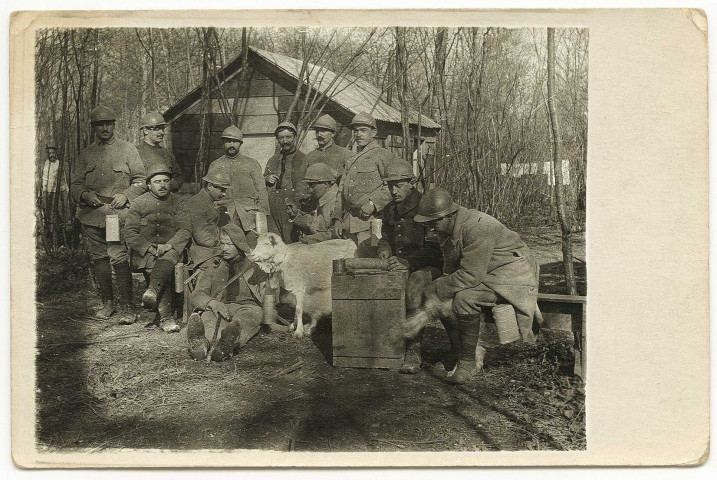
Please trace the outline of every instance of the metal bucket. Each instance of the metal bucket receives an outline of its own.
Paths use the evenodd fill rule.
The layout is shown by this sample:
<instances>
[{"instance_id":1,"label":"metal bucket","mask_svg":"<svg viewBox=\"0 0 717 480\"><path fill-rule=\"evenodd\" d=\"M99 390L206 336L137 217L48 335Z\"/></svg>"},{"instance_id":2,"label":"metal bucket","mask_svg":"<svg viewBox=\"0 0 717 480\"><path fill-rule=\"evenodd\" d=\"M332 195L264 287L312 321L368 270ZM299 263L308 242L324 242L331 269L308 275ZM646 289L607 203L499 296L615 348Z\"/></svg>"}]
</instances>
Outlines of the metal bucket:
<instances>
[{"instance_id":1,"label":"metal bucket","mask_svg":"<svg viewBox=\"0 0 717 480\"><path fill-rule=\"evenodd\" d=\"M492 307L493 314L499 342L501 344L511 343L521 339L514 307L509 304L500 304Z\"/></svg>"}]
</instances>

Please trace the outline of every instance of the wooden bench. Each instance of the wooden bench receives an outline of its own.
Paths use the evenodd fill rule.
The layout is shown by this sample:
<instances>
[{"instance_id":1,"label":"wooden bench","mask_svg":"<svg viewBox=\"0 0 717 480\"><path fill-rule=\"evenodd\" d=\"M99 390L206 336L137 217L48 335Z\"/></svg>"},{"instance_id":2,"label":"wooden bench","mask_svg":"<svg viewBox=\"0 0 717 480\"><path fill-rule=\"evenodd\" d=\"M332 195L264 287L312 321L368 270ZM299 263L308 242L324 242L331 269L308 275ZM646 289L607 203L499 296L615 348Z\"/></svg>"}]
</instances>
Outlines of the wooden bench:
<instances>
[{"instance_id":1,"label":"wooden bench","mask_svg":"<svg viewBox=\"0 0 717 480\"><path fill-rule=\"evenodd\" d=\"M574 373L585 380L586 368L586 296L579 296L538 293L538 305L542 313L553 313L570 315L571 321L571 329L573 333L575 354Z\"/></svg>"}]
</instances>

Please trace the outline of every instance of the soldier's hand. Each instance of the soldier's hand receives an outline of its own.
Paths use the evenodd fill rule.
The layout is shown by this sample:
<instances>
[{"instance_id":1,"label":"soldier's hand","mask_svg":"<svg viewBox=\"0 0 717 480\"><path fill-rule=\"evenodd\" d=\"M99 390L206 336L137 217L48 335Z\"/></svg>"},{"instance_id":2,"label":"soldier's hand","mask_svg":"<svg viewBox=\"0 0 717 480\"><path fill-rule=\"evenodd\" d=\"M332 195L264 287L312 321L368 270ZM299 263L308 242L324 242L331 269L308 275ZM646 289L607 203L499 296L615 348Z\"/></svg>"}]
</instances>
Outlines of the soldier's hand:
<instances>
[{"instance_id":1,"label":"soldier's hand","mask_svg":"<svg viewBox=\"0 0 717 480\"><path fill-rule=\"evenodd\" d=\"M161 256L168 252L173 248L171 244L159 244L157 247L157 256Z\"/></svg>"},{"instance_id":2,"label":"soldier's hand","mask_svg":"<svg viewBox=\"0 0 717 480\"><path fill-rule=\"evenodd\" d=\"M390 256L391 258L391 254L389 250L381 249L383 250L379 250L378 254L378 258L383 259L389 259Z\"/></svg>"},{"instance_id":3,"label":"soldier's hand","mask_svg":"<svg viewBox=\"0 0 717 480\"><path fill-rule=\"evenodd\" d=\"M225 319L229 319L230 315L227 306L223 303L216 300L211 300L207 306L215 315L223 317Z\"/></svg>"},{"instance_id":4,"label":"soldier's hand","mask_svg":"<svg viewBox=\"0 0 717 480\"><path fill-rule=\"evenodd\" d=\"M395 256L391 256L388 260L388 266L391 271L401 270L405 270L409 269L409 264L407 260Z\"/></svg>"},{"instance_id":5,"label":"soldier's hand","mask_svg":"<svg viewBox=\"0 0 717 480\"><path fill-rule=\"evenodd\" d=\"M298 207L294 203L287 200L286 203L286 212L288 216L292 219L293 219L297 216L299 211Z\"/></svg>"},{"instance_id":6,"label":"soldier's hand","mask_svg":"<svg viewBox=\"0 0 717 480\"><path fill-rule=\"evenodd\" d=\"M368 220L375 212L375 205L370 201L362 205L359 215L360 220Z\"/></svg>"},{"instance_id":7,"label":"soldier's hand","mask_svg":"<svg viewBox=\"0 0 717 480\"><path fill-rule=\"evenodd\" d=\"M279 177L277 174L270 174L267 178L266 176L266 181L267 185L272 186L278 181Z\"/></svg>"},{"instance_id":8,"label":"soldier's hand","mask_svg":"<svg viewBox=\"0 0 717 480\"><path fill-rule=\"evenodd\" d=\"M120 193L113 195L113 199L110 205L113 209L122 208L129 202L127 196L121 193Z\"/></svg>"},{"instance_id":9,"label":"soldier's hand","mask_svg":"<svg viewBox=\"0 0 717 480\"><path fill-rule=\"evenodd\" d=\"M82 201L87 205L94 207L99 207L104 204L99 198L96 192L92 191L85 191L81 196Z\"/></svg>"}]
</instances>

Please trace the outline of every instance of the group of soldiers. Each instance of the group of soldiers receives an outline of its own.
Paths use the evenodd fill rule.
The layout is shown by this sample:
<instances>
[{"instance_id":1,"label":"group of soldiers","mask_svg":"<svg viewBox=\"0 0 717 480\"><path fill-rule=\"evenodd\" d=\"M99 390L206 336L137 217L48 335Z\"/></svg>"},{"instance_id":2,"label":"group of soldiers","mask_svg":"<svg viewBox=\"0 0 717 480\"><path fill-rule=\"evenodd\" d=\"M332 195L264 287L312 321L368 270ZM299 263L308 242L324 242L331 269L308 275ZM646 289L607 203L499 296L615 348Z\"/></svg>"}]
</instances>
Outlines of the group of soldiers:
<instances>
[{"instance_id":1,"label":"group of soldiers","mask_svg":"<svg viewBox=\"0 0 717 480\"><path fill-rule=\"evenodd\" d=\"M428 279L422 295L406 307L414 310L429 298L452 302L453 315L443 320L452 344L444 362L450 381L463 384L482 368L482 347L477 343L481 319L486 319L495 304L513 305L522 338L532 342L541 317L536 304L537 276L534 260L518 235L487 214L457 205L446 190L436 188L421 193L412 166L378 145L376 120L368 113L358 113L350 124L357 152L353 152L334 143L338 123L329 115L322 115L312 126L319 147L306 155L297 148L297 128L290 122L281 122L274 131L279 148L262 173L259 162L240 153L244 135L237 126L229 126L221 134L225 155L213 161L202 179L200 191L189 198L176 194L185 179L173 155L162 146L166 123L158 112L146 114L141 121L143 140L138 147L114 137L115 114L108 107L98 106L90 114L97 140L81 152L72 175L71 194L78 207L77 214L103 306L95 315L101 319L116 318L119 324L133 324L138 318L132 303L132 271L143 271L148 285L142 297L144 307L157 310L155 324L168 333L181 330L173 314L172 297L175 265L184 258L199 275L189 301L193 308L186 327L191 358L221 360L229 358L258 331L262 322L262 307L270 278L246 257L257 240L262 221L286 242L316 243L336 238L352 239L357 245L359 256L385 258L391 270L409 270L409 282L418 278ZM414 373L420 364L420 337L410 343L402 372ZM107 237L106 216L117 215L122 226L120 239ZM382 237L377 244L371 231L376 219L381 219ZM222 335L213 343L208 334L219 321ZM117 294L115 299L112 280L113 269Z\"/></svg>"}]
</instances>

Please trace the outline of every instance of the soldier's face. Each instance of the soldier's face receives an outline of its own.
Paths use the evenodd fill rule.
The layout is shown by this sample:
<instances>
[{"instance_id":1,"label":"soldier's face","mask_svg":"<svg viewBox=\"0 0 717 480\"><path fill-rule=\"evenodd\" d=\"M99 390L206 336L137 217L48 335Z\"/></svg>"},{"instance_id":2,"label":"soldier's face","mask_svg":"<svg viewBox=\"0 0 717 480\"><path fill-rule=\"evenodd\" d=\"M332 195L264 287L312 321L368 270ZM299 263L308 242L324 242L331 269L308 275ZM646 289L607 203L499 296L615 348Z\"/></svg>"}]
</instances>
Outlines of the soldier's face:
<instances>
[{"instance_id":1,"label":"soldier's face","mask_svg":"<svg viewBox=\"0 0 717 480\"><path fill-rule=\"evenodd\" d=\"M453 227L453 215L449 215L438 219L426 222L426 229L429 231L433 231L438 234L442 238L447 238L452 233Z\"/></svg>"},{"instance_id":2,"label":"soldier's face","mask_svg":"<svg viewBox=\"0 0 717 480\"><path fill-rule=\"evenodd\" d=\"M152 145L157 145L161 144L165 135L165 126L150 126L143 129L146 141Z\"/></svg>"},{"instance_id":3,"label":"soldier's face","mask_svg":"<svg viewBox=\"0 0 717 480\"><path fill-rule=\"evenodd\" d=\"M334 132L330 130L322 128L315 128L315 134L318 146L322 149L330 146L333 141L334 136Z\"/></svg>"},{"instance_id":4,"label":"soldier's face","mask_svg":"<svg viewBox=\"0 0 717 480\"><path fill-rule=\"evenodd\" d=\"M170 194L170 177L166 175L162 174L157 174L152 177L149 182L148 186L152 194L159 198L163 198Z\"/></svg>"},{"instance_id":5,"label":"soldier's face","mask_svg":"<svg viewBox=\"0 0 717 480\"><path fill-rule=\"evenodd\" d=\"M221 256L226 260L232 260L239 256L239 250L234 244L229 236L223 233L222 232L221 237L221 243L220 247L221 251Z\"/></svg>"},{"instance_id":6,"label":"soldier's face","mask_svg":"<svg viewBox=\"0 0 717 480\"><path fill-rule=\"evenodd\" d=\"M359 147L364 147L370 143L376 135L377 131L376 129L368 126L358 125L352 129L355 142Z\"/></svg>"},{"instance_id":7,"label":"soldier's face","mask_svg":"<svg viewBox=\"0 0 717 480\"><path fill-rule=\"evenodd\" d=\"M52 162L56 161L57 159L57 154L55 150L54 149L50 149L49 151L48 149L48 159Z\"/></svg>"},{"instance_id":8,"label":"soldier's face","mask_svg":"<svg viewBox=\"0 0 717 480\"><path fill-rule=\"evenodd\" d=\"M296 137L294 133L291 130L285 129L280 131L276 134L276 138L282 152L290 152L294 148Z\"/></svg>"},{"instance_id":9,"label":"soldier's face","mask_svg":"<svg viewBox=\"0 0 717 480\"><path fill-rule=\"evenodd\" d=\"M328 190L332 184L331 182L312 182L307 184L309 190L314 197L318 199L322 197Z\"/></svg>"},{"instance_id":10,"label":"soldier's face","mask_svg":"<svg viewBox=\"0 0 717 480\"><path fill-rule=\"evenodd\" d=\"M225 197L227 189L226 187L218 186L208 182L207 186L207 190L212 200L216 201L220 200Z\"/></svg>"},{"instance_id":11,"label":"soldier's face","mask_svg":"<svg viewBox=\"0 0 717 480\"><path fill-rule=\"evenodd\" d=\"M406 199L410 194L412 189L413 183L409 180L401 180L395 181L388 182L388 188L391 195L395 203L400 203Z\"/></svg>"},{"instance_id":12,"label":"soldier's face","mask_svg":"<svg viewBox=\"0 0 717 480\"><path fill-rule=\"evenodd\" d=\"M225 138L224 141L224 149L227 156L232 158L236 156L239 152L240 147L242 142L238 140Z\"/></svg>"},{"instance_id":13,"label":"soldier's face","mask_svg":"<svg viewBox=\"0 0 717 480\"><path fill-rule=\"evenodd\" d=\"M110 140L113 137L115 128L115 121L101 121L93 124L97 136L101 141L106 142Z\"/></svg>"}]
</instances>

